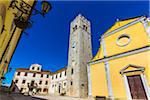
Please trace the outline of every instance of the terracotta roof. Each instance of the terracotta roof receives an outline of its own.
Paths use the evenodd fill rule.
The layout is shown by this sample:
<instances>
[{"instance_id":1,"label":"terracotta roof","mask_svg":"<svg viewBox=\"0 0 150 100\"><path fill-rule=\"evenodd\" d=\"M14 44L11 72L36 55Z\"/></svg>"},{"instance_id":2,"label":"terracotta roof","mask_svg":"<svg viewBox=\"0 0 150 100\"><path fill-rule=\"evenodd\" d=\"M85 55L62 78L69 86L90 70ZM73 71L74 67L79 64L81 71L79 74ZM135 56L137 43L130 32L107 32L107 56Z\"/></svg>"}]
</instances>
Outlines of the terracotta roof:
<instances>
[{"instance_id":1,"label":"terracotta roof","mask_svg":"<svg viewBox=\"0 0 150 100\"><path fill-rule=\"evenodd\" d=\"M18 72L28 72L32 73L45 74L53 74L49 71L36 71L30 70L26 68L19 68L15 70Z\"/></svg>"}]
</instances>

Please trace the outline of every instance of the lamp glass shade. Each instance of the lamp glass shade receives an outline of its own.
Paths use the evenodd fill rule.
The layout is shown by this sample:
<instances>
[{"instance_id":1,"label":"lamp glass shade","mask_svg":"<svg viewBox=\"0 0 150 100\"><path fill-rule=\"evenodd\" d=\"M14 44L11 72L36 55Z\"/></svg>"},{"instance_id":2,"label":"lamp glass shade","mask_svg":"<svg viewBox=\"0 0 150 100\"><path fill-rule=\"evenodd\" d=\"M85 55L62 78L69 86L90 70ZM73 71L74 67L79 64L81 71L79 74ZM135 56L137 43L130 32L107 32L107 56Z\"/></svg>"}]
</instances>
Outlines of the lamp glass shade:
<instances>
[{"instance_id":1,"label":"lamp glass shade","mask_svg":"<svg viewBox=\"0 0 150 100\"><path fill-rule=\"evenodd\" d=\"M44 14L48 13L48 12L51 8L51 4L50 3L46 1L42 1L42 13Z\"/></svg>"}]
</instances>

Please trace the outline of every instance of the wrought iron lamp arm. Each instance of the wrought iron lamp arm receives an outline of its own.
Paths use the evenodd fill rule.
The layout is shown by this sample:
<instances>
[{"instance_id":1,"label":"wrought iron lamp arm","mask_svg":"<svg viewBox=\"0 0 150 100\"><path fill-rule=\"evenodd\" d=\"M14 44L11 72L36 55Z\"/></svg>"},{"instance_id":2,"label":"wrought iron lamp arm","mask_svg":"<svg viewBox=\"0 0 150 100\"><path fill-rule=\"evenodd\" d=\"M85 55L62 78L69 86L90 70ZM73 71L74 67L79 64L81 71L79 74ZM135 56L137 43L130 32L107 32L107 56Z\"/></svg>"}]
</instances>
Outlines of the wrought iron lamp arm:
<instances>
[{"instance_id":1,"label":"wrought iron lamp arm","mask_svg":"<svg viewBox=\"0 0 150 100\"><path fill-rule=\"evenodd\" d=\"M15 8L22 12L24 14L25 14L29 15L32 8L34 12L35 11L36 12L32 15L41 14L43 17L44 15L44 14L38 10L34 8L31 7L33 6L31 6L22 0L17 1L19 0L12 0L10 5L9 8L15 9Z\"/></svg>"}]
</instances>

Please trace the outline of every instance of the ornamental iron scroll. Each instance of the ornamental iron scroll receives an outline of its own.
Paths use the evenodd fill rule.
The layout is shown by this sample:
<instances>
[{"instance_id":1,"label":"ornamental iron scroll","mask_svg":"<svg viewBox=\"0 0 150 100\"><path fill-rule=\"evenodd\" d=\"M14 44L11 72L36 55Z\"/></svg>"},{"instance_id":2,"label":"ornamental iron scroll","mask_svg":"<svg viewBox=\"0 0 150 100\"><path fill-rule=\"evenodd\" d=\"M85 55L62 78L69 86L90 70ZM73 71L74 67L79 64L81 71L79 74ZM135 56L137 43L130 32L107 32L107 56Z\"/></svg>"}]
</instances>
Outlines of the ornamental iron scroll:
<instances>
[{"instance_id":1,"label":"ornamental iron scroll","mask_svg":"<svg viewBox=\"0 0 150 100\"><path fill-rule=\"evenodd\" d=\"M30 12L32 8L29 4L26 3L22 0L16 1L18 0L12 0L10 5L9 8L15 9L16 8L24 14L30 14Z\"/></svg>"}]
</instances>

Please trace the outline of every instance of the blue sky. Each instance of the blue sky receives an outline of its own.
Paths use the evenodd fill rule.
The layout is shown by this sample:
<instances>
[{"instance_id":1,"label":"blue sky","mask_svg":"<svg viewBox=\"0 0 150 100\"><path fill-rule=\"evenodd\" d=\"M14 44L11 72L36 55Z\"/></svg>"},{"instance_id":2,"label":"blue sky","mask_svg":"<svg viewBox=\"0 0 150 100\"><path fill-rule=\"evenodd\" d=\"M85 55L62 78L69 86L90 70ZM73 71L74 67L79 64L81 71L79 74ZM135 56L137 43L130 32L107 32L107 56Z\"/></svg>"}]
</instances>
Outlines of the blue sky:
<instances>
[{"instance_id":1,"label":"blue sky","mask_svg":"<svg viewBox=\"0 0 150 100\"><path fill-rule=\"evenodd\" d=\"M116 19L125 19L138 16L144 15L148 16L149 5L148 1L141 2L143 1L104 1L88 1L84 2L78 1L79 2L67 1L53 1L49 3L53 4L52 5L52 10L47 14L45 18L39 15L32 16L30 19L34 22L32 28L25 30L29 35L22 34L21 38L15 52L13 56L9 67L13 67L12 71L7 73L6 76L5 84L10 84L14 74L16 68L20 68L21 67L25 68L29 68L30 65L34 63L38 63L42 65L44 70L56 71L57 70L63 67L67 66L68 54L68 47L70 26L70 22L80 13L87 18L91 22L92 34L92 44L93 50L92 48L93 55L95 55L99 47L99 39L101 35L102 34L110 27L115 23ZM42 2L37 2L36 9L40 9L41 5L39 4Z\"/></svg>"}]
</instances>

